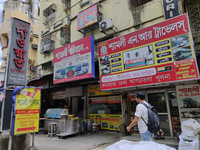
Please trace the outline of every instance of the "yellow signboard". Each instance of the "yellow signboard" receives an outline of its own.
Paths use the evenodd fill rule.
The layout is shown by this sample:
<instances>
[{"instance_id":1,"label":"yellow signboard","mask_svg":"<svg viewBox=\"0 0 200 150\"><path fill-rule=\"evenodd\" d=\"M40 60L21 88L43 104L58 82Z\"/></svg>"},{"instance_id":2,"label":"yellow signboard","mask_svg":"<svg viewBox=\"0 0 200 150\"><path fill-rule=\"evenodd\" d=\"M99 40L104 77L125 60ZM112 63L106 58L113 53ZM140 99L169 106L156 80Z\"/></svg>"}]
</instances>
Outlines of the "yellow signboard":
<instances>
[{"instance_id":1,"label":"yellow signboard","mask_svg":"<svg viewBox=\"0 0 200 150\"><path fill-rule=\"evenodd\" d=\"M40 97L41 89L37 88L19 88L14 90L13 103L14 103L13 108L13 112L12 123L11 134L14 135L23 134L27 133L38 132L39 126L39 122L40 104Z\"/></svg>"}]
</instances>

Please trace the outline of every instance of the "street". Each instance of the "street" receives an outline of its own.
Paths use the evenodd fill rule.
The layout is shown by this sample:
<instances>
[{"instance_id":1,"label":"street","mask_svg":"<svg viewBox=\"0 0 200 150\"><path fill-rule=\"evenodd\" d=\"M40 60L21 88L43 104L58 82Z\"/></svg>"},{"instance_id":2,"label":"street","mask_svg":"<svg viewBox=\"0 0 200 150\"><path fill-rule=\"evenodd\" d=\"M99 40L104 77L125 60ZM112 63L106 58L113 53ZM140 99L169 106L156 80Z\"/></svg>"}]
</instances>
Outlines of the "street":
<instances>
[{"instance_id":1,"label":"street","mask_svg":"<svg viewBox=\"0 0 200 150\"><path fill-rule=\"evenodd\" d=\"M48 135L46 134L40 133L35 135L35 145L38 149L39 150L80 150L99 150L103 149L107 146L119 140L121 136L122 135L118 132L99 132L98 134L96 133L87 133L79 135L74 135L66 137L67 138L59 139L59 138L55 136L51 138L46 136Z\"/></svg>"},{"instance_id":2,"label":"street","mask_svg":"<svg viewBox=\"0 0 200 150\"><path fill-rule=\"evenodd\" d=\"M74 135L61 139L55 136L51 138L46 136L48 135L46 134L40 133L35 135L35 145L38 149L39 150L103 150L108 146L116 142L124 139L136 142L140 141L140 135L138 134L134 134L126 136L125 136L118 132L110 131L101 131L97 134L98 133L86 133L78 135ZM166 140L159 140L153 141L158 143L167 145L171 147L178 148L178 143L176 139L168 138L164 139Z\"/></svg>"}]
</instances>

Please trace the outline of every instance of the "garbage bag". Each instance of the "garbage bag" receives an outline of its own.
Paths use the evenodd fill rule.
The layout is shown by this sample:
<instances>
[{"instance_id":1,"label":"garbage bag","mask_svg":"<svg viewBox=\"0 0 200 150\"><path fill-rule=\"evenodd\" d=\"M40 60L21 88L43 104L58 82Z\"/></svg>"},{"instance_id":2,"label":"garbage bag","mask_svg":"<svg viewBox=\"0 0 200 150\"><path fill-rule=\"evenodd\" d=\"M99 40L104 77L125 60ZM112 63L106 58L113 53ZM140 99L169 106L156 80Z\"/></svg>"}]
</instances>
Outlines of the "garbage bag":
<instances>
[{"instance_id":1,"label":"garbage bag","mask_svg":"<svg viewBox=\"0 0 200 150\"><path fill-rule=\"evenodd\" d=\"M154 143L156 142L150 141L144 141L136 142L125 140L121 140L105 148L104 150L177 150L174 148L172 148L164 144Z\"/></svg>"},{"instance_id":2,"label":"garbage bag","mask_svg":"<svg viewBox=\"0 0 200 150\"><path fill-rule=\"evenodd\" d=\"M199 135L197 135L191 138L192 137L186 136L185 136L181 134L179 137L180 141L179 139L179 145L178 150L199 150Z\"/></svg>"},{"instance_id":3,"label":"garbage bag","mask_svg":"<svg viewBox=\"0 0 200 150\"><path fill-rule=\"evenodd\" d=\"M183 121L181 124L182 135L184 136L188 136L192 137L197 135L199 130L200 130L200 124L197 120L190 118L190 119Z\"/></svg>"}]
</instances>

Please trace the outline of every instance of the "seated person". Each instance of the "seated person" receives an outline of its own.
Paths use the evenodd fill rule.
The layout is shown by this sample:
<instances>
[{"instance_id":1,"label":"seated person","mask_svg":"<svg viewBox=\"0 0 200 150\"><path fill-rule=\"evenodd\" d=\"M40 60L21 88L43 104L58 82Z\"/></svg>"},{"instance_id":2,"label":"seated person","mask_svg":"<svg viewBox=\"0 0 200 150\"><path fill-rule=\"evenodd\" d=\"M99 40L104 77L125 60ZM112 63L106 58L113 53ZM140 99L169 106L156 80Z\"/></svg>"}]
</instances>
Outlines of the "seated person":
<instances>
[{"instance_id":1,"label":"seated person","mask_svg":"<svg viewBox=\"0 0 200 150\"><path fill-rule=\"evenodd\" d=\"M164 139L162 140L166 139L164 137L164 133L161 128L157 133L157 137L155 137L155 140Z\"/></svg>"}]
</instances>

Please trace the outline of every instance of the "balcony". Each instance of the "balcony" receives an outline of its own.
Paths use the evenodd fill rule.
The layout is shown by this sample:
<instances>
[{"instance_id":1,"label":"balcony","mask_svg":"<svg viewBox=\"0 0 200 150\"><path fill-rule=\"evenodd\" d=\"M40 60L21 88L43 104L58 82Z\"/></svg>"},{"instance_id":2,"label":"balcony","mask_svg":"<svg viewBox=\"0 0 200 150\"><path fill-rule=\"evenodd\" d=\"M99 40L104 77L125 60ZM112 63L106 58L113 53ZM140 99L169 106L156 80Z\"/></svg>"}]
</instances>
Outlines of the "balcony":
<instances>
[{"instance_id":1,"label":"balcony","mask_svg":"<svg viewBox=\"0 0 200 150\"><path fill-rule=\"evenodd\" d=\"M45 53L53 51L55 48L54 42L53 41L48 43L47 43L43 45L41 44L40 54L41 53Z\"/></svg>"},{"instance_id":2,"label":"balcony","mask_svg":"<svg viewBox=\"0 0 200 150\"><path fill-rule=\"evenodd\" d=\"M45 25L50 23L51 21L55 19L55 12L53 13L48 16L44 18L44 23Z\"/></svg>"}]
</instances>

